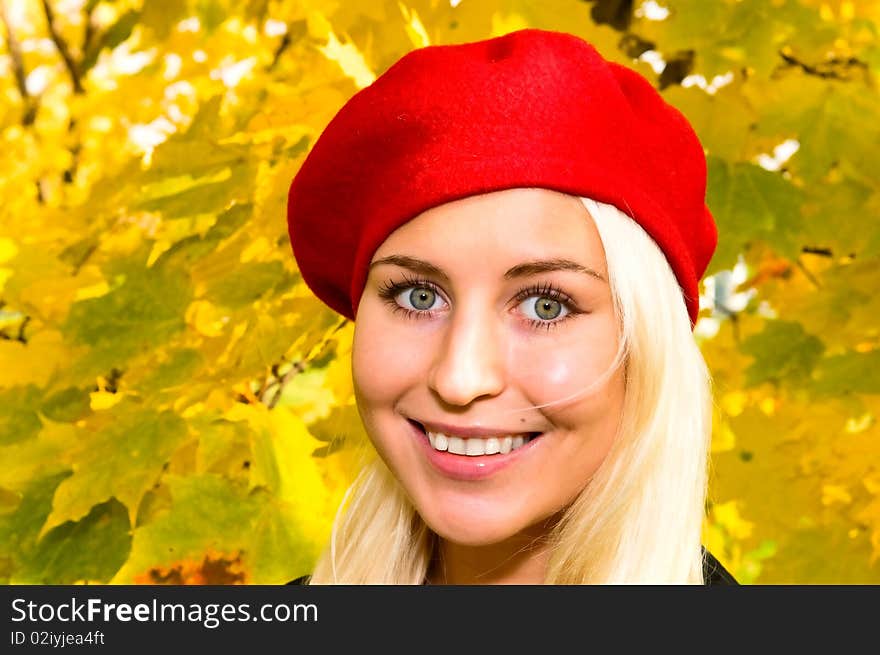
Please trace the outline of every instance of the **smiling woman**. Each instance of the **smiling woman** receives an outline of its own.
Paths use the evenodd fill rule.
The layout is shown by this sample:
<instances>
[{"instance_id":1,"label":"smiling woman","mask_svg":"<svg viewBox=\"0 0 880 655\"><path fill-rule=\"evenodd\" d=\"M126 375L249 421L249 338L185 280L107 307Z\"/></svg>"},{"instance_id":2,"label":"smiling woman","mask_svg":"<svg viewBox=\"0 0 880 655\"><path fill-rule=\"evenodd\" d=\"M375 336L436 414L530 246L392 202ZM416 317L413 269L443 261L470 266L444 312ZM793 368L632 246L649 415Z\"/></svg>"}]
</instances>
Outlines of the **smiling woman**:
<instances>
[{"instance_id":1,"label":"smiling woman","mask_svg":"<svg viewBox=\"0 0 880 655\"><path fill-rule=\"evenodd\" d=\"M715 225L704 203L706 162L689 124L640 75L602 59L590 45L567 33L525 30L477 43L426 48L412 52L346 104L322 135L290 187L288 218L293 249L305 281L328 306L356 321L351 366L358 408L374 451L340 507L330 542L311 576L310 584L534 584L734 582L700 544L706 490L711 411L710 378L691 331L697 317L697 283L716 245Z\"/></svg>"}]
</instances>

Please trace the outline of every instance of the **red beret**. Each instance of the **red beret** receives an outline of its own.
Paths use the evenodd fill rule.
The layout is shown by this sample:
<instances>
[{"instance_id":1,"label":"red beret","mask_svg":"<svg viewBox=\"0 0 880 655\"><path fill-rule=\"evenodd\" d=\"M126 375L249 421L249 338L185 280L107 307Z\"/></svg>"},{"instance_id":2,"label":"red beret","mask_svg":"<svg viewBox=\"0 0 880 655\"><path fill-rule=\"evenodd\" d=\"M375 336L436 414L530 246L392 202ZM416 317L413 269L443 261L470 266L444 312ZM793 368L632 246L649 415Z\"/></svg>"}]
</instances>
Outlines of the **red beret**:
<instances>
[{"instance_id":1,"label":"red beret","mask_svg":"<svg viewBox=\"0 0 880 655\"><path fill-rule=\"evenodd\" d=\"M635 219L662 249L682 289L693 326L699 310L698 283L716 247L717 229L705 203L706 167L704 152L689 122L638 73L603 58L591 45L571 34L535 29L526 29L478 42L431 46L409 52L367 87L355 94L337 113L312 148L290 186L287 211L289 237L303 279L317 297L338 313L354 319L373 253L396 228L431 207L472 195L516 187L539 187L587 197L613 205Z\"/></svg>"}]
</instances>

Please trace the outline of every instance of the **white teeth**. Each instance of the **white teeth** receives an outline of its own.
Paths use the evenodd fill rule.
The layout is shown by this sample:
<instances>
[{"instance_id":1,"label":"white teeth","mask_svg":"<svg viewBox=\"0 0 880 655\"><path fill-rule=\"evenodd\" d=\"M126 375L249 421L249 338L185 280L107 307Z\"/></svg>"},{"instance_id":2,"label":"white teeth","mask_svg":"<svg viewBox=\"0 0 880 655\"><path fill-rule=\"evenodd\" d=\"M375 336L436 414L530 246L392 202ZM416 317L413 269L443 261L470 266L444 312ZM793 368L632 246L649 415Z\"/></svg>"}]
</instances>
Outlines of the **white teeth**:
<instances>
[{"instance_id":1,"label":"white teeth","mask_svg":"<svg viewBox=\"0 0 880 655\"><path fill-rule=\"evenodd\" d=\"M462 455L466 454L466 450L463 438L449 436L448 439L448 446L447 451L453 453Z\"/></svg>"},{"instance_id":2,"label":"white teeth","mask_svg":"<svg viewBox=\"0 0 880 655\"><path fill-rule=\"evenodd\" d=\"M465 441L465 454L471 456L485 455L485 445L483 440L470 438Z\"/></svg>"},{"instance_id":3,"label":"white teeth","mask_svg":"<svg viewBox=\"0 0 880 655\"><path fill-rule=\"evenodd\" d=\"M490 455L499 453L506 454L521 447L530 441L535 437L511 436L512 435L484 438L462 438L428 431L427 434L432 447L436 450L448 452L461 455L474 456Z\"/></svg>"}]
</instances>

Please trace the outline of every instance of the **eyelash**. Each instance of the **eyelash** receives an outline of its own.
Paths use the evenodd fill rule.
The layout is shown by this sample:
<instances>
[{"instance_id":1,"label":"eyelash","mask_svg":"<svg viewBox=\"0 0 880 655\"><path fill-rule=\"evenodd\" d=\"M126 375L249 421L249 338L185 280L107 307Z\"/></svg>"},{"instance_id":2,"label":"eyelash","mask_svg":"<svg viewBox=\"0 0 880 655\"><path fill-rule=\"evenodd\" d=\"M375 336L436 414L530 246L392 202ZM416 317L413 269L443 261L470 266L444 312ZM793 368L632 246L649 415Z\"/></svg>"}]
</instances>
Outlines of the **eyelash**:
<instances>
[{"instance_id":1,"label":"eyelash","mask_svg":"<svg viewBox=\"0 0 880 655\"><path fill-rule=\"evenodd\" d=\"M548 321L532 319L526 319L532 328L549 330L554 328L568 319L582 313L575 305L573 300L566 294L551 283L548 282L520 289L515 296L515 300L518 304L530 296L537 296L549 298L565 305L568 312L564 317ZM385 281L379 291L380 297L390 306L395 313L403 312L405 317L418 319L434 314L430 311L409 309L398 304L396 298L398 294L407 289L414 288L427 288L440 296L440 291L436 284L424 278L412 278L404 274L402 282L394 282L390 280Z\"/></svg>"}]
</instances>

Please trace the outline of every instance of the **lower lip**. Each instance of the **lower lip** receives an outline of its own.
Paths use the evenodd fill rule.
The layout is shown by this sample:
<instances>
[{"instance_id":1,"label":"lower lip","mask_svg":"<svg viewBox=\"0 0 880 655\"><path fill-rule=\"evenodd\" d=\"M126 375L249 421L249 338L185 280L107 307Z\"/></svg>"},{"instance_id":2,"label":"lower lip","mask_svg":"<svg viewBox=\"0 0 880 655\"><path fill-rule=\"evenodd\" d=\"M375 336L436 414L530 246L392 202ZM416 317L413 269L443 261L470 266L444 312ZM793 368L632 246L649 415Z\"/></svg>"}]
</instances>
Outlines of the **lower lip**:
<instances>
[{"instance_id":1,"label":"lower lip","mask_svg":"<svg viewBox=\"0 0 880 655\"><path fill-rule=\"evenodd\" d=\"M459 455L445 451L435 450L431 445L427 435L409 421L410 428L424 449L428 460L439 472L450 478L463 481L473 481L485 479L520 460L534 450L543 439L543 434L517 449L505 454L498 454L478 456Z\"/></svg>"}]
</instances>

